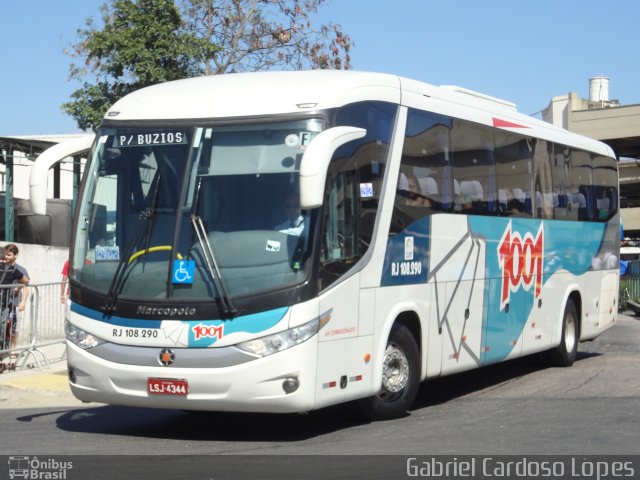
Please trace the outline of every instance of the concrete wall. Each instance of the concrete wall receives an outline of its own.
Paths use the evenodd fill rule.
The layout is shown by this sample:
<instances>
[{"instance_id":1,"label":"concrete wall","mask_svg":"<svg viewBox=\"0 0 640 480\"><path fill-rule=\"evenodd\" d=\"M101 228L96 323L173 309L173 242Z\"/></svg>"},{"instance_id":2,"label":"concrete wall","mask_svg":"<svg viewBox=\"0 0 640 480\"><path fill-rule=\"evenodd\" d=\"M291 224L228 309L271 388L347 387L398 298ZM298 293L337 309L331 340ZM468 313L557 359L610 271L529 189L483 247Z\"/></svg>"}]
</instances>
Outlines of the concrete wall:
<instances>
[{"instance_id":1,"label":"concrete wall","mask_svg":"<svg viewBox=\"0 0 640 480\"><path fill-rule=\"evenodd\" d=\"M575 111L571 112L569 126L569 130L584 135L597 139L609 140L616 139L633 138L638 137L640 132L639 128L640 124L640 105L632 105L622 107L608 108L597 110L591 110Z\"/></svg>"},{"instance_id":2,"label":"concrete wall","mask_svg":"<svg viewBox=\"0 0 640 480\"><path fill-rule=\"evenodd\" d=\"M570 99L570 95L563 95L554 97L553 97L549 105L542 113L542 119L547 122L565 129L568 122L568 115Z\"/></svg>"},{"instance_id":3,"label":"concrete wall","mask_svg":"<svg viewBox=\"0 0 640 480\"><path fill-rule=\"evenodd\" d=\"M38 284L57 282L61 281L61 271L65 261L68 257L68 248L16 243L19 249L19 253L16 261L27 269L31 283ZM8 242L0 243L0 244L5 246Z\"/></svg>"},{"instance_id":4,"label":"concrete wall","mask_svg":"<svg viewBox=\"0 0 640 480\"><path fill-rule=\"evenodd\" d=\"M640 231L640 208L621 208L620 211L622 224L625 232L633 232Z\"/></svg>"}]
</instances>

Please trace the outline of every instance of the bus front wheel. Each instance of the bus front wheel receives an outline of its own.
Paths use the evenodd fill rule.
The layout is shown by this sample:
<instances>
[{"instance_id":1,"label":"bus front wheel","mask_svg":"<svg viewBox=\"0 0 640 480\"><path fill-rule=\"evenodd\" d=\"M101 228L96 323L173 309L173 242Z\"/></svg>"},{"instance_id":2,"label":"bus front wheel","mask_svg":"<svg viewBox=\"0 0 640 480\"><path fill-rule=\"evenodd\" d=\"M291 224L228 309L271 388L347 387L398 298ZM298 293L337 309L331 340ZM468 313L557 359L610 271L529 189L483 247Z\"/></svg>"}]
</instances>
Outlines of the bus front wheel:
<instances>
[{"instance_id":1,"label":"bus front wheel","mask_svg":"<svg viewBox=\"0 0 640 480\"><path fill-rule=\"evenodd\" d=\"M420 360L418 347L415 339L406 326L397 323L392 329L387 344L382 361L383 374L381 390L377 395L360 400L360 407L367 419L374 420L382 420L395 418L406 415L407 411L413 403L418 391L420 380Z\"/></svg>"},{"instance_id":2,"label":"bus front wheel","mask_svg":"<svg viewBox=\"0 0 640 480\"><path fill-rule=\"evenodd\" d=\"M550 351L550 360L553 365L561 367L568 367L572 365L576 359L579 336L579 326L577 310L573 301L569 299L566 305L563 319L561 339L560 343L557 347Z\"/></svg>"}]
</instances>

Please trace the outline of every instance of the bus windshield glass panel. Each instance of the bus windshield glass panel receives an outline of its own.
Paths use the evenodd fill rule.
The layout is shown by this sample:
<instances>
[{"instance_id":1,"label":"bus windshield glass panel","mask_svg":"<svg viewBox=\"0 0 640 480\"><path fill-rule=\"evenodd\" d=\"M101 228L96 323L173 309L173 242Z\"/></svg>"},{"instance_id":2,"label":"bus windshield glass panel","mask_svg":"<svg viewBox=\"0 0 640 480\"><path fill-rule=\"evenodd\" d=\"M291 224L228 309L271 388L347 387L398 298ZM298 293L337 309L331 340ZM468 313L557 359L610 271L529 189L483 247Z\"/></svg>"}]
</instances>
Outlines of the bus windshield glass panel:
<instances>
[{"instance_id":1,"label":"bus windshield glass panel","mask_svg":"<svg viewBox=\"0 0 640 480\"><path fill-rule=\"evenodd\" d=\"M299 210L299 166L304 149L324 125L319 118L293 121L191 128L104 128L98 134L99 140L87 173L76 236L72 276L88 287L114 297L207 299L251 294L301 282L305 278L310 248L310 230L315 213Z\"/></svg>"}]
</instances>

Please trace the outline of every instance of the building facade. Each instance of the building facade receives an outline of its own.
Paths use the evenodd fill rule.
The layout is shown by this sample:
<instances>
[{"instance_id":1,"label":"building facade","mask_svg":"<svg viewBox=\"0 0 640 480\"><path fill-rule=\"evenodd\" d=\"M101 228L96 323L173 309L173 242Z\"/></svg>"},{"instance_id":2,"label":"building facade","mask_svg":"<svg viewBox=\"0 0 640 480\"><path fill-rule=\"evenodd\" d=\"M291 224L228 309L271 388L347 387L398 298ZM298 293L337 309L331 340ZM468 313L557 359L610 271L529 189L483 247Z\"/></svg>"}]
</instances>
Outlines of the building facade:
<instances>
[{"instance_id":1,"label":"building facade","mask_svg":"<svg viewBox=\"0 0 640 480\"><path fill-rule=\"evenodd\" d=\"M545 121L572 131L604 142L610 145L620 160L619 171L621 218L626 236L640 239L640 105L621 105L618 100L609 100L609 79L605 77L595 77L590 80L590 99L584 99L574 93L553 97L548 107L541 114Z\"/></svg>"}]
</instances>

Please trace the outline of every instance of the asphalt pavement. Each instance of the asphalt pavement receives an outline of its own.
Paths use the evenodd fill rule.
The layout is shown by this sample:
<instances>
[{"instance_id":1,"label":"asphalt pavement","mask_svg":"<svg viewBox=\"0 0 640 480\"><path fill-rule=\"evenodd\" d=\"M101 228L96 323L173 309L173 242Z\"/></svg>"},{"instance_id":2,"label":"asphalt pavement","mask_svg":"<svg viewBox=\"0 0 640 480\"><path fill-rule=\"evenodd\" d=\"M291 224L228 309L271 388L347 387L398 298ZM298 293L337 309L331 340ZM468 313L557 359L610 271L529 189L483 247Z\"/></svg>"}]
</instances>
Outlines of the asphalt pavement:
<instances>
[{"instance_id":1,"label":"asphalt pavement","mask_svg":"<svg viewBox=\"0 0 640 480\"><path fill-rule=\"evenodd\" d=\"M87 404L81 402L72 395L68 384L66 359L64 354L65 344L56 344L41 348L41 355L36 352L27 356L26 360L21 369L22 359L17 362L18 368L14 371L6 371L0 375L0 409L54 408L59 407L86 407ZM628 319L639 319L626 311L629 315ZM589 350L589 344L585 344L582 350ZM43 359L43 354L49 361L48 365Z\"/></svg>"}]
</instances>

